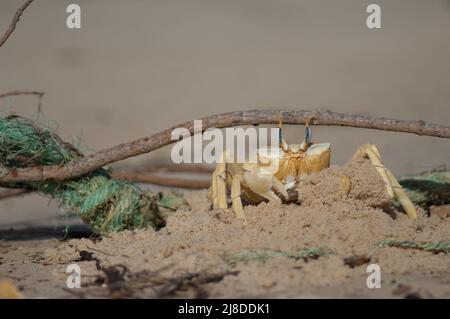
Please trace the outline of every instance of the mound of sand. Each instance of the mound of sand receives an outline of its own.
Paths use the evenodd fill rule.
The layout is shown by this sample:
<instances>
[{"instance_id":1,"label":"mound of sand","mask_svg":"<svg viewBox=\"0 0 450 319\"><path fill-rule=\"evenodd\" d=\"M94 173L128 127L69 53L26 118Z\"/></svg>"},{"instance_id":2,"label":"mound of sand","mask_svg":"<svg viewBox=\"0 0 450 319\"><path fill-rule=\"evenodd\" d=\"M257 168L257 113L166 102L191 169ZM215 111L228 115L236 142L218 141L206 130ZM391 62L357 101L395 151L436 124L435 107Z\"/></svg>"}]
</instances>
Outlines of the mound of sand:
<instances>
[{"instance_id":1,"label":"mound of sand","mask_svg":"<svg viewBox=\"0 0 450 319\"><path fill-rule=\"evenodd\" d=\"M345 166L334 166L318 173L303 176L297 188L299 199L303 207L317 208L333 204L339 202L351 203L355 205L359 205L362 209L366 207L382 208L387 209L391 201L386 190L386 186L374 167L366 160L361 157L356 157Z\"/></svg>"},{"instance_id":2,"label":"mound of sand","mask_svg":"<svg viewBox=\"0 0 450 319\"><path fill-rule=\"evenodd\" d=\"M105 294L121 291L118 296L147 297L322 297L392 296L450 297L450 255L403 248L380 247L376 244L382 240L391 239L433 242L450 240L450 219L422 216L417 220L411 220L405 215L392 209L383 182L371 165L361 159L342 167L333 167L302 179L298 189L301 204L286 205L269 203L245 207L248 226L236 219L232 210L211 210L206 191L195 191L185 194L193 210L176 212L168 218L167 226L157 232L152 229L117 233L99 240L72 240L47 251L41 262L50 265L63 265L77 261L90 277L83 277L84 293L89 296L99 289ZM382 289L369 289L366 285L368 263L378 263L382 272ZM323 248L329 253L311 258L294 258L297 252L312 248ZM114 290L107 269L121 273L119 289ZM342 181L344 175L350 177L351 191L346 191ZM54 273L62 281L65 277L58 273Z\"/></svg>"}]
</instances>

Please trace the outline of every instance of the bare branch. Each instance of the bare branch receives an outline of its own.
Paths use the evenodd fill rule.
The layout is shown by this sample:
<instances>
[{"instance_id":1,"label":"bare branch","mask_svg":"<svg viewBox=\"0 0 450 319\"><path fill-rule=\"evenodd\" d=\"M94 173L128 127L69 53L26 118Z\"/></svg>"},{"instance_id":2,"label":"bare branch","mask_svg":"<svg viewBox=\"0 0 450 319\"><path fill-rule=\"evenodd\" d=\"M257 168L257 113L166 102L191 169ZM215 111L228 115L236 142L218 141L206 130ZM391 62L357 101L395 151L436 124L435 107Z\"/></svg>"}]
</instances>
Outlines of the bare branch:
<instances>
[{"instance_id":1,"label":"bare branch","mask_svg":"<svg viewBox=\"0 0 450 319\"><path fill-rule=\"evenodd\" d=\"M5 189L0 191L0 200L21 195L26 194L31 192L30 190L22 189Z\"/></svg>"},{"instance_id":2,"label":"bare branch","mask_svg":"<svg viewBox=\"0 0 450 319\"><path fill-rule=\"evenodd\" d=\"M16 26L20 19L23 13L26 9L34 0L27 0L16 12L11 23L9 27L5 33L0 40L0 48L4 44L14 31L16 27Z\"/></svg>"},{"instance_id":3,"label":"bare branch","mask_svg":"<svg viewBox=\"0 0 450 319\"><path fill-rule=\"evenodd\" d=\"M0 98L10 97L11 96L30 95L35 95L39 97L39 98L43 97L45 93L43 92L33 91L23 90L25 91L15 90L10 92L2 93L0 94Z\"/></svg>"},{"instance_id":4,"label":"bare branch","mask_svg":"<svg viewBox=\"0 0 450 319\"><path fill-rule=\"evenodd\" d=\"M146 173L141 171L113 171L111 175L116 178L120 180L133 182L146 183L163 186L171 187L175 187L189 189L204 189L210 187L210 181L208 180L192 179L172 177L160 176L155 175Z\"/></svg>"},{"instance_id":5,"label":"bare branch","mask_svg":"<svg viewBox=\"0 0 450 319\"><path fill-rule=\"evenodd\" d=\"M385 118L343 114L331 112L258 110L239 111L214 115L201 118L204 130L211 128L221 128L242 125L277 124L280 118L286 124L304 124L307 120L313 125L336 126L345 126L407 133L444 138L450 138L450 127L422 121L407 121ZM17 169L10 171L4 168L0 170L0 183L6 183L40 181L52 179L58 181L81 176L108 164L128 158L153 151L176 141L171 140L171 134L174 128L187 128L191 135L194 133L194 121L189 121L152 135L105 149L85 157L75 159L65 166L42 166Z\"/></svg>"},{"instance_id":6,"label":"bare branch","mask_svg":"<svg viewBox=\"0 0 450 319\"><path fill-rule=\"evenodd\" d=\"M201 164L197 164L193 163L191 164L181 163L179 164L150 164L141 166L140 173L159 172L166 172L197 173L204 173L211 174L214 170L214 165ZM137 170L132 170L135 171Z\"/></svg>"},{"instance_id":7,"label":"bare branch","mask_svg":"<svg viewBox=\"0 0 450 319\"><path fill-rule=\"evenodd\" d=\"M119 180L139 183L159 185L159 186L174 187L189 189L205 189L210 186L209 175L205 175L212 173L212 168L206 165L200 164L181 164L177 165L173 164L150 164L152 165L147 165L142 169L138 170L124 169L115 169L110 173L113 177ZM180 178L154 175L154 173L165 173L165 172L188 173L200 173L208 177L209 180ZM0 200L12 197L19 196L33 192L31 190L16 188L12 186L13 188L0 189Z\"/></svg>"}]
</instances>

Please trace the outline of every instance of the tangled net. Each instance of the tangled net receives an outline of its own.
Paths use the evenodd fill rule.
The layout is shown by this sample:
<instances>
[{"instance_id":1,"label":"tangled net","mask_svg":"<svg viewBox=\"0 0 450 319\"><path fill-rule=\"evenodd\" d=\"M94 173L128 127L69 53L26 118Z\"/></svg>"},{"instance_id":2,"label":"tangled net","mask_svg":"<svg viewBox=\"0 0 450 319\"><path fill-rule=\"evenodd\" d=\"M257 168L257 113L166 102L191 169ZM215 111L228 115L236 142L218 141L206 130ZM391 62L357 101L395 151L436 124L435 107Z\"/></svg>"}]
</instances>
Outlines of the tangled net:
<instances>
[{"instance_id":1,"label":"tangled net","mask_svg":"<svg viewBox=\"0 0 450 319\"><path fill-rule=\"evenodd\" d=\"M86 222L90 224L95 232L103 234L129 229L141 228L149 226L156 228L162 227L165 223L159 204L160 202L165 208L173 202L177 205L188 205L175 195L171 195L164 197L159 194L153 194L142 190L132 183L120 181L111 177L105 169L98 169L82 177L60 182L52 181L26 182L4 185L3 186L30 189L48 195L60 202L63 207L73 210ZM45 165L65 165L74 159L84 156L73 146L63 141L54 133L48 129L39 127L33 122L24 118L16 116L0 117L0 164L5 167L11 169Z\"/></svg>"}]
</instances>

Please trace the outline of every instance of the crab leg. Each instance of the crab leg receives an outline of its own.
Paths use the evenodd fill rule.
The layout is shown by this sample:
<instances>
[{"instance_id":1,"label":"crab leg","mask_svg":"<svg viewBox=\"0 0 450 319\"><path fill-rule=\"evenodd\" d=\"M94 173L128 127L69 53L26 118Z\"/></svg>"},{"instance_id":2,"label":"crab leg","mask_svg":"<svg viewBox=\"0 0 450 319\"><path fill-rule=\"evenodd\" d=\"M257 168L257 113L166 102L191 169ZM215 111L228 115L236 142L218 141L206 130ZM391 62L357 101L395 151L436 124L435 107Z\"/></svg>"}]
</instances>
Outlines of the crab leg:
<instances>
[{"instance_id":1,"label":"crab leg","mask_svg":"<svg viewBox=\"0 0 450 319\"><path fill-rule=\"evenodd\" d=\"M224 163L219 163L217 166L215 173L216 193L217 207L214 208L225 209L227 208L226 189L226 164Z\"/></svg>"},{"instance_id":2,"label":"crab leg","mask_svg":"<svg viewBox=\"0 0 450 319\"><path fill-rule=\"evenodd\" d=\"M288 197L287 191L283 184L274 176L270 174L262 174L258 172L253 171L250 175L245 175L244 178L245 183L250 190L254 193L270 201L281 203L281 200L275 193L272 189L276 190L282 196Z\"/></svg>"},{"instance_id":3,"label":"crab leg","mask_svg":"<svg viewBox=\"0 0 450 319\"><path fill-rule=\"evenodd\" d=\"M381 159L380 153L378 149L375 145L371 144L364 144L356 151L355 155L360 154L364 157L368 158L375 167L377 171L385 183L388 194L393 198L398 199L409 218L414 219L418 218L417 212L413 204L407 195L403 188L399 183L391 171L385 167Z\"/></svg>"},{"instance_id":4,"label":"crab leg","mask_svg":"<svg viewBox=\"0 0 450 319\"><path fill-rule=\"evenodd\" d=\"M243 207L241 199L241 180L239 176L235 176L232 178L231 193L232 203L232 207L235 213L237 218L245 220L243 221L246 226L247 222L243 209Z\"/></svg>"},{"instance_id":5,"label":"crab leg","mask_svg":"<svg viewBox=\"0 0 450 319\"><path fill-rule=\"evenodd\" d=\"M209 192L208 197L213 203L213 208L217 208L218 204L217 195L217 184L216 180L217 176L216 174L216 170L214 170L211 179L211 183L210 194Z\"/></svg>"},{"instance_id":6,"label":"crab leg","mask_svg":"<svg viewBox=\"0 0 450 319\"><path fill-rule=\"evenodd\" d=\"M213 205L213 209L227 209L226 186L226 154L223 154L221 162L217 164L216 168L213 173L211 182L211 186Z\"/></svg>"},{"instance_id":7,"label":"crab leg","mask_svg":"<svg viewBox=\"0 0 450 319\"><path fill-rule=\"evenodd\" d=\"M289 199L289 195L287 190L283 183L276 177L274 175L273 180L273 186L272 184L273 189L277 192L282 196L284 200L288 201Z\"/></svg>"}]
</instances>

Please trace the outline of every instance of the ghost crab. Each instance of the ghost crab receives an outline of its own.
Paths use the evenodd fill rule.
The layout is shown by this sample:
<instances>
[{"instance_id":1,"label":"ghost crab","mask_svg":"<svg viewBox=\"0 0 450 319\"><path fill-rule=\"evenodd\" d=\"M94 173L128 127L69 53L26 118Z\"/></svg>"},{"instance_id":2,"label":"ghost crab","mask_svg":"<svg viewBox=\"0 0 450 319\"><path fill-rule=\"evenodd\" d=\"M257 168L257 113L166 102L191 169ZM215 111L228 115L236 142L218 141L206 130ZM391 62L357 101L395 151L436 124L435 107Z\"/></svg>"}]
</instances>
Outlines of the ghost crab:
<instances>
[{"instance_id":1,"label":"ghost crab","mask_svg":"<svg viewBox=\"0 0 450 319\"><path fill-rule=\"evenodd\" d=\"M264 201L287 202L296 201L298 196L295 190L301 176L307 174L320 171L330 166L331 149L329 143L313 143L310 125L311 118L305 124L305 137L301 144L287 144L282 135L282 124L280 118L279 127L279 147L267 147L258 149L256 153L257 158L256 162L239 163L229 162L226 150L222 156L222 161L218 163L213 173L208 197L212 202L215 209L228 209L227 194L230 190L232 208L238 218L247 223L243 208L243 202L250 204L258 204ZM399 200L406 214L412 219L417 218L417 211L408 196L391 171L384 166L378 148L372 144L364 144L358 148L353 156L362 156L369 160L383 180L390 198ZM342 181L344 188L350 189L350 179L345 175Z\"/></svg>"}]
</instances>

